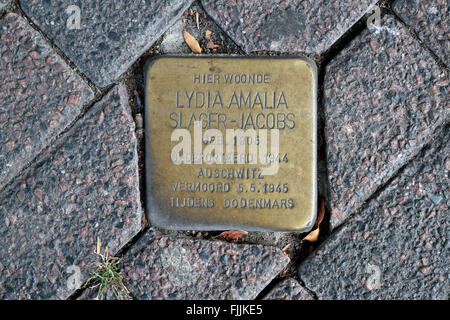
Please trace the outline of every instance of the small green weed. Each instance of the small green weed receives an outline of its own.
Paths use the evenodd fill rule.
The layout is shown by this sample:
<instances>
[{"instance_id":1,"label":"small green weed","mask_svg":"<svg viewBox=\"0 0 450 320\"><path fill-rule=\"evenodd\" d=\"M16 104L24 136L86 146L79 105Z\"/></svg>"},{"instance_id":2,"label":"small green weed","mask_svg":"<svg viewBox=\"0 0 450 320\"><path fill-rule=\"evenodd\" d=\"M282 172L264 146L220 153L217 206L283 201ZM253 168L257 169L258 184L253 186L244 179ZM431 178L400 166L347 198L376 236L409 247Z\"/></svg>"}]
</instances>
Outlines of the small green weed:
<instances>
[{"instance_id":1,"label":"small green weed","mask_svg":"<svg viewBox=\"0 0 450 320\"><path fill-rule=\"evenodd\" d=\"M97 253L101 259L97 264L97 270L93 272L91 276L87 280L84 285L86 287L91 286L95 287L99 286L99 290L97 295L97 299L101 299L106 291L113 293L116 298L121 299L125 293L128 296L129 292L125 286L122 281L120 272L118 270L118 266L123 258L111 257Z\"/></svg>"}]
</instances>

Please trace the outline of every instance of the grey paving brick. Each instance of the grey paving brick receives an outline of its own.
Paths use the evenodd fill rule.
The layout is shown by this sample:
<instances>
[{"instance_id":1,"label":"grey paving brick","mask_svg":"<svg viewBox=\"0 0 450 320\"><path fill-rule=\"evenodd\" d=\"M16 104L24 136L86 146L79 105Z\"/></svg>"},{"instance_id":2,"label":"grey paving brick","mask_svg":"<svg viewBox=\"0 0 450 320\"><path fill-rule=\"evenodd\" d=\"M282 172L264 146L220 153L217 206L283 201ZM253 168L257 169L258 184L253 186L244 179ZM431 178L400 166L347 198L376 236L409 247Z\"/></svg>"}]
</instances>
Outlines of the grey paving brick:
<instances>
[{"instance_id":1,"label":"grey paving brick","mask_svg":"<svg viewBox=\"0 0 450 320\"><path fill-rule=\"evenodd\" d=\"M412 38L403 25L391 16L382 17L380 30L373 32L367 30L357 37L340 53L334 58L326 68L324 83L325 131L327 147L327 155L332 228L338 226L366 200L401 167L429 141L434 131L449 119L448 98L449 80L448 75L436 63L428 51Z\"/></svg>"},{"instance_id":2,"label":"grey paving brick","mask_svg":"<svg viewBox=\"0 0 450 320\"><path fill-rule=\"evenodd\" d=\"M10 0L0 0L0 10L4 8L8 3L9 5Z\"/></svg>"},{"instance_id":3,"label":"grey paving brick","mask_svg":"<svg viewBox=\"0 0 450 320\"><path fill-rule=\"evenodd\" d=\"M432 147L406 167L374 200L369 203L362 213L335 233L300 265L299 274L307 287L316 293L320 299L449 299L449 243L448 239L450 222L449 218L450 198L448 190L450 183L450 143L448 139L450 132L447 128L444 135L435 141Z\"/></svg>"},{"instance_id":4,"label":"grey paving brick","mask_svg":"<svg viewBox=\"0 0 450 320\"><path fill-rule=\"evenodd\" d=\"M83 106L93 98L93 93L87 84L75 73L65 63L42 38L39 34L28 25L24 19L14 14L7 14L0 22L0 172L0 190L16 175L44 148L77 117Z\"/></svg>"},{"instance_id":5,"label":"grey paving brick","mask_svg":"<svg viewBox=\"0 0 450 320\"><path fill-rule=\"evenodd\" d=\"M142 55L190 4L192 0L139 0L135 1L119 0L80 0L76 1L66 0L50 0L46 1L34 0L22 0L20 2L23 10L33 21L64 53L78 68L100 87L107 86L115 80L132 65L135 60ZM79 7L80 19L79 29L72 18L76 15L74 11L68 9L72 5Z\"/></svg>"},{"instance_id":6,"label":"grey paving brick","mask_svg":"<svg viewBox=\"0 0 450 320\"><path fill-rule=\"evenodd\" d=\"M308 291L301 286L297 281L291 278L287 278L289 279L284 280L276 285L264 298L264 300L314 300L314 298L310 295Z\"/></svg>"},{"instance_id":7,"label":"grey paving brick","mask_svg":"<svg viewBox=\"0 0 450 320\"><path fill-rule=\"evenodd\" d=\"M134 132L134 123L129 112L128 99L125 87L119 84L99 102L60 139L55 143L55 147L47 151L17 179L0 194L0 295L0 299L65 299L85 281L98 257L94 254L98 238L102 244L102 251L114 254L141 229L141 209L139 197L136 140Z\"/></svg>"},{"instance_id":8,"label":"grey paving brick","mask_svg":"<svg viewBox=\"0 0 450 320\"><path fill-rule=\"evenodd\" d=\"M299 52L320 54L327 50L377 2L376 0L353 0L349 1L339 0L271 0L264 1L252 0L246 1L224 0L203 0L202 3L205 9L230 36L247 52L262 50L269 50L283 52Z\"/></svg>"},{"instance_id":9,"label":"grey paving brick","mask_svg":"<svg viewBox=\"0 0 450 320\"><path fill-rule=\"evenodd\" d=\"M117 293L113 292L114 291L110 288L105 289L105 290L102 295L99 295L99 286L94 286L96 287L90 287L85 289L82 293L77 299L78 300L134 300L123 290L118 290Z\"/></svg>"},{"instance_id":10,"label":"grey paving brick","mask_svg":"<svg viewBox=\"0 0 450 320\"><path fill-rule=\"evenodd\" d=\"M276 248L258 245L231 244L226 242L175 238L164 236L149 230L137 243L133 245L124 257L123 264L124 283L131 292L133 296L140 299L254 299L258 294L289 262L289 258Z\"/></svg>"},{"instance_id":11,"label":"grey paving brick","mask_svg":"<svg viewBox=\"0 0 450 320\"><path fill-rule=\"evenodd\" d=\"M412 0L398 0L394 3L393 8L394 12L404 21L410 26L411 26L425 44L433 50L435 54L439 56L447 66L450 66L450 39L449 32L450 0L430 0L426 1Z\"/></svg>"}]
</instances>

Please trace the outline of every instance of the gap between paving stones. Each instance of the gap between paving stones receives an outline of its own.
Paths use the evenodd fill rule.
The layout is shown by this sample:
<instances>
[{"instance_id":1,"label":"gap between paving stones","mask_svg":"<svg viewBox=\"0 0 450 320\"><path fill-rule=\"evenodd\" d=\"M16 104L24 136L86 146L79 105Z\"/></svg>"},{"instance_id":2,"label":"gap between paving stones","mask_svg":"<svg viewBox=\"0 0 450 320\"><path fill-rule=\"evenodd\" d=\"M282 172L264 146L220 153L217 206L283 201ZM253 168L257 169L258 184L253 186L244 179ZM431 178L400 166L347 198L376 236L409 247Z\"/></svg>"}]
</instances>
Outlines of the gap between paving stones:
<instances>
[{"instance_id":1,"label":"gap between paving stones","mask_svg":"<svg viewBox=\"0 0 450 320\"><path fill-rule=\"evenodd\" d=\"M277 283L274 288L267 292L267 294L261 297L261 300L317 300L315 296L312 295L310 291L309 291L301 284L296 280L292 278L287 278Z\"/></svg>"},{"instance_id":2,"label":"gap between paving stones","mask_svg":"<svg viewBox=\"0 0 450 320\"><path fill-rule=\"evenodd\" d=\"M16 10L12 11L22 16L32 28L36 30L41 36L51 47L67 64L71 67L73 71L83 79L92 89L96 95L100 94L104 94L105 92L110 90L116 83L113 83L103 89L103 90L95 85L86 75L82 73L70 59L55 45L37 25L28 17L22 9L20 5L19 0L14 0L15 8Z\"/></svg>"},{"instance_id":3,"label":"gap between paving stones","mask_svg":"<svg viewBox=\"0 0 450 320\"><path fill-rule=\"evenodd\" d=\"M344 48L357 36L367 28L367 20L373 13L369 11L364 15L352 26L332 45L318 58L316 62L321 64L319 70L324 72L327 64ZM390 5L391 1L392 2L396 0L381 0L376 4L381 10L381 15L391 12ZM319 77L319 87L322 87L323 83L323 77L321 80Z\"/></svg>"},{"instance_id":4,"label":"gap between paving stones","mask_svg":"<svg viewBox=\"0 0 450 320\"><path fill-rule=\"evenodd\" d=\"M396 0L380 0L377 5L382 9L382 13L388 13L394 16L408 31L411 36L424 48L429 52L430 52L432 56L440 67L445 69L450 70L450 66L447 66L431 48L427 45L424 42L416 33L413 28L409 25L400 17L397 14L393 9L393 5Z\"/></svg>"},{"instance_id":5,"label":"gap between paving stones","mask_svg":"<svg viewBox=\"0 0 450 320\"><path fill-rule=\"evenodd\" d=\"M9 11L5 10L0 9L0 19L2 19L5 15L6 17L6 15L8 12Z\"/></svg>"}]
</instances>

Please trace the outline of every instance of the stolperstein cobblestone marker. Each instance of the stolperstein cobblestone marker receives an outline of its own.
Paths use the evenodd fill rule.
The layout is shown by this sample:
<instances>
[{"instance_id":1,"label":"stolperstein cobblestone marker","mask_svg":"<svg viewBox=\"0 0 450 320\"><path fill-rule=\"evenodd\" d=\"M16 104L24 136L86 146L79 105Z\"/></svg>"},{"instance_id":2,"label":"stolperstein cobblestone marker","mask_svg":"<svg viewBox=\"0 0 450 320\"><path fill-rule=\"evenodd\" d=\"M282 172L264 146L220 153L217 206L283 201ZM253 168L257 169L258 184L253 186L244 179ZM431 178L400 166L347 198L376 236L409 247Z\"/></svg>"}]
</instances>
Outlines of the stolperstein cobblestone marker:
<instances>
[{"instance_id":1,"label":"stolperstein cobblestone marker","mask_svg":"<svg viewBox=\"0 0 450 320\"><path fill-rule=\"evenodd\" d=\"M160 57L149 62L146 77L146 140L147 208L150 220L156 226L172 229L217 230L235 229L293 231L309 231L315 222L316 212L316 105L317 75L314 62L304 58L250 58L205 56L197 58L186 57Z\"/></svg>"}]
</instances>

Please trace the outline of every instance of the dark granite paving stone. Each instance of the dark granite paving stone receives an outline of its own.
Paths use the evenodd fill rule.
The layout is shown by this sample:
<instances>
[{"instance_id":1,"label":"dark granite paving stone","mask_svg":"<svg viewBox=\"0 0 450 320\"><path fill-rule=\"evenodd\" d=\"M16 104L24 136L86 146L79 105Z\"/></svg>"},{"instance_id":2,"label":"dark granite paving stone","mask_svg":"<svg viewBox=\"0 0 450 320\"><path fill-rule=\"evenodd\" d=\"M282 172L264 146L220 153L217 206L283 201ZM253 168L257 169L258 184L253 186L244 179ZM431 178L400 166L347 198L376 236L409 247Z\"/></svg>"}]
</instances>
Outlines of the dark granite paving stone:
<instances>
[{"instance_id":1,"label":"dark granite paving stone","mask_svg":"<svg viewBox=\"0 0 450 320\"><path fill-rule=\"evenodd\" d=\"M448 99L449 77L436 63L432 56L412 38L404 27L391 16L382 18L380 31L372 33L367 30L353 40L326 68L324 84L325 132L326 137L332 229L340 224L364 202L381 184L386 182L389 178L429 141L435 129L449 119Z\"/></svg>"},{"instance_id":2,"label":"dark granite paving stone","mask_svg":"<svg viewBox=\"0 0 450 320\"><path fill-rule=\"evenodd\" d=\"M65 299L83 283L94 267L92 263L98 259L95 253L98 238L102 241L102 252L115 253L139 231L141 226L141 209L139 197L136 140L134 132L134 123L129 112L128 99L125 87L119 84L100 101L59 140L51 150L47 151L18 179L0 194L0 299Z\"/></svg>"},{"instance_id":3,"label":"dark granite paving stone","mask_svg":"<svg viewBox=\"0 0 450 320\"><path fill-rule=\"evenodd\" d=\"M315 300L296 280L290 278L285 280L284 280L275 286L264 298L264 300Z\"/></svg>"},{"instance_id":4,"label":"dark granite paving stone","mask_svg":"<svg viewBox=\"0 0 450 320\"><path fill-rule=\"evenodd\" d=\"M87 84L69 68L63 60L56 55L48 44L43 40L41 36L28 25L25 20L14 14L7 14L0 22L0 190L16 175L69 124L74 120L79 113L83 105L93 98L93 93Z\"/></svg>"},{"instance_id":5,"label":"dark granite paving stone","mask_svg":"<svg viewBox=\"0 0 450 320\"><path fill-rule=\"evenodd\" d=\"M448 239L450 223L449 219L450 195L448 191L450 183L450 141L448 143L449 129L445 135L441 136L427 152L410 163L400 175L391 182L383 192L367 205L363 212L333 235L315 251L300 265L299 274L307 287L316 293L319 299L449 299L449 243Z\"/></svg>"},{"instance_id":6,"label":"dark granite paving stone","mask_svg":"<svg viewBox=\"0 0 450 320\"><path fill-rule=\"evenodd\" d=\"M33 21L64 53L77 67L95 83L101 87L109 85L131 66L136 59L141 56L184 11L190 4L192 0L138 0L134 1L122 0L27 0L20 0L21 6L24 11ZM78 11L80 19L78 28L76 19ZM70 7L76 5L78 9Z\"/></svg>"},{"instance_id":7,"label":"dark granite paving stone","mask_svg":"<svg viewBox=\"0 0 450 320\"><path fill-rule=\"evenodd\" d=\"M449 34L450 0L429 0L425 1L413 0L398 0L394 3L393 8L394 12L405 22L412 27L421 40L439 56L447 66L450 66L450 38Z\"/></svg>"},{"instance_id":8,"label":"dark granite paving stone","mask_svg":"<svg viewBox=\"0 0 450 320\"><path fill-rule=\"evenodd\" d=\"M375 4L377 0L269 0L265 1L253 0L246 1L232 0L203 0L202 3L205 9L228 34L247 52L262 50L269 50L283 52L300 52L321 54L329 48Z\"/></svg>"},{"instance_id":9,"label":"dark granite paving stone","mask_svg":"<svg viewBox=\"0 0 450 320\"><path fill-rule=\"evenodd\" d=\"M289 258L276 248L258 245L233 244L225 242L190 239L170 238L149 230L125 255L123 263L124 267L123 271L125 284L135 298L140 299L254 299L262 289L267 286L270 281L279 274L289 261Z\"/></svg>"}]
</instances>

